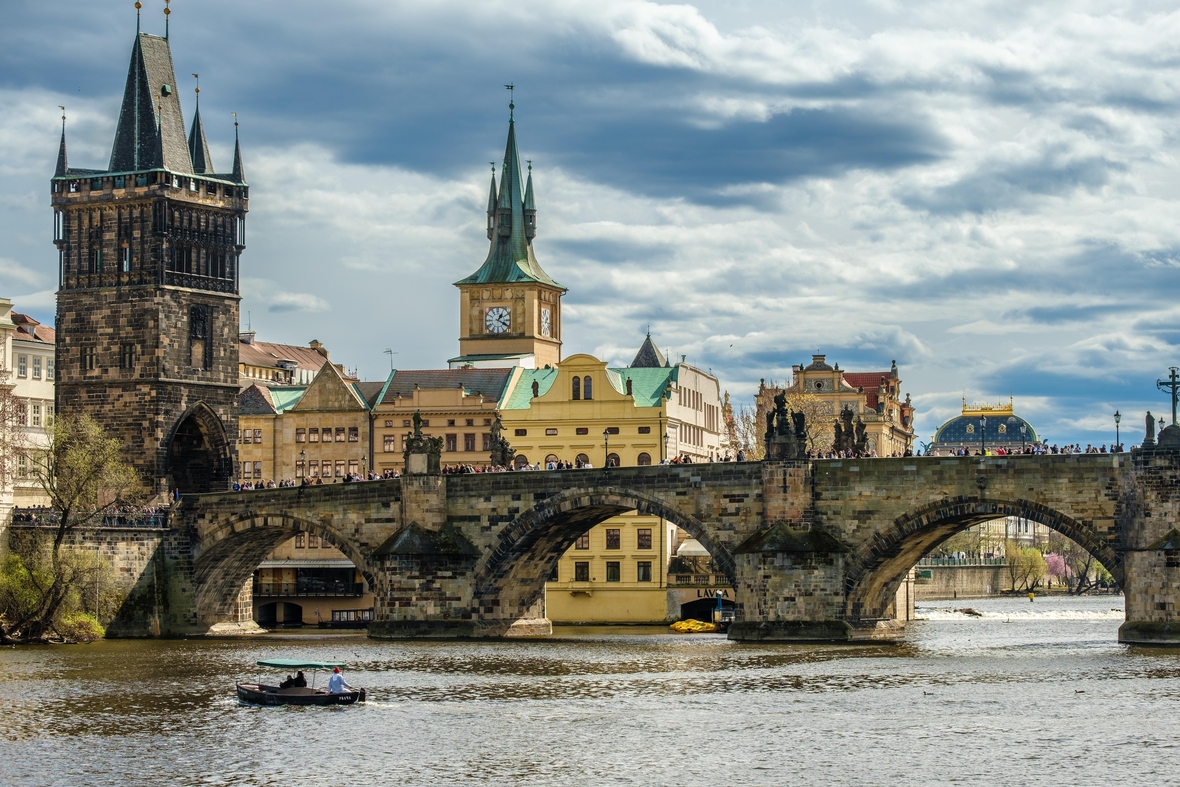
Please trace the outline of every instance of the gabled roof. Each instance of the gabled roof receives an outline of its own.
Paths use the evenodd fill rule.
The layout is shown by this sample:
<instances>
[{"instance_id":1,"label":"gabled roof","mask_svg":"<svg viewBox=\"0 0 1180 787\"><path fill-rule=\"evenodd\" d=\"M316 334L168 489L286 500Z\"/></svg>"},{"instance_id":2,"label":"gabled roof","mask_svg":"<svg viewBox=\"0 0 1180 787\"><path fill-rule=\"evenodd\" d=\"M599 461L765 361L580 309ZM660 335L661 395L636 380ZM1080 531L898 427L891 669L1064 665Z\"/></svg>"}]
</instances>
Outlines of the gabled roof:
<instances>
[{"instance_id":1,"label":"gabled roof","mask_svg":"<svg viewBox=\"0 0 1180 787\"><path fill-rule=\"evenodd\" d=\"M437 390L462 388L467 395L480 394L485 401L499 401L513 372L513 368L462 368L442 370L396 370L386 385L379 404L395 404L398 398L412 398L415 387L422 390L432 389Z\"/></svg>"},{"instance_id":2,"label":"gabled roof","mask_svg":"<svg viewBox=\"0 0 1180 787\"><path fill-rule=\"evenodd\" d=\"M608 378L619 393L625 393L627 379L632 381L632 395L636 407L659 407L662 403L662 399L670 384L677 379L678 367L664 367L658 368L632 368L608 369ZM617 378L618 384L614 383Z\"/></svg>"},{"instance_id":3,"label":"gabled roof","mask_svg":"<svg viewBox=\"0 0 1180 787\"><path fill-rule=\"evenodd\" d=\"M17 326L17 333L12 337L16 340L30 341L49 344L55 344L55 329L41 324L30 316L15 312L10 312L12 323Z\"/></svg>"},{"instance_id":4,"label":"gabled roof","mask_svg":"<svg viewBox=\"0 0 1180 787\"><path fill-rule=\"evenodd\" d=\"M256 384L252 384L240 390L238 396L238 409L239 415L271 415L277 412L269 390Z\"/></svg>"},{"instance_id":5,"label":"gabled roof","mask_svg":"<svg viewBox=\"0 0 1180 787\"><path fill-rule=\"evenodd\" d=\"M538 383L538 395L543 396L551 389L558 376L558 368L545 368L543 369L521 369L520 374L509 396L501 405L501 410L523 410L529 408L532 400L533 381Z\"/></svg>"},{"instance_id":6,"label":"gabled roof","mask_svg":"<svg viewBox=\"0 0 1180 787\"><path fill-rule=\"evenodd\" d=\"M668 366L667 359L654 343L649 332L635 357L630 365L633 368L659 368Z\"/></svg>"},{"instance_id":7,"label":"gabled roof","mask_svg":"<svg viewBox=\"0 0 1180 787\"><path fill-rule=\"evenodd\" d=\"M843 379L855 390L863 387L866 398L866 406L876 409L879 399L879 390L883 377L888 385L890 378L889 372L843 372Z\"/></svg>"},{"instance_id":8,"label":"gabled roof","mask_svg":"<svg viewBox=\"0 0 1180 787\"><path fill-rule=\"evenodd\" d=\"M135 39L109 166L111 172L128 172L162 167L174 173L193 174L193 168L185 133L183 118L169 44L166 39L140 32Z\"/></svg>"},{"instance_id":9,"label":"gabled roof","mask_svg":"<svg viewBox=\"0 0 1180 787\"><path fill-rule=\"evenodd\" d=\"M319 372L298 401L292 408L304 411L326 412L331 411L347 412L361 410L368 410L368 404L354 387L352 381L346 380L336 366L328 360L324 362Z\"/></svg>"}]
</instances>

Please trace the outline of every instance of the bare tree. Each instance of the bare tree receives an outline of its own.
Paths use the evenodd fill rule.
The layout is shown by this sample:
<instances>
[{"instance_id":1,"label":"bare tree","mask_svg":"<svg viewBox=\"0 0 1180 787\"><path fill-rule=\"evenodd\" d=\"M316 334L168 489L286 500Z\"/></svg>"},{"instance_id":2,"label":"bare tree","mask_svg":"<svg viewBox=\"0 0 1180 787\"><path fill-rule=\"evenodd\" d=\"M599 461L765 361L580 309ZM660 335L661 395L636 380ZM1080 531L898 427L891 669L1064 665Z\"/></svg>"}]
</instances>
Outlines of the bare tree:
<instances>
[{"instance_id":1,"label":"bare tree","mask_svg":"<svg viewBox=\"0 0 1180 787\"><path fill-rule=\"evenodd\" d=\"M760 421L756 408L750 405L741 405L734 417L734 433L737 446L744 451L747 460L761 460L765 458L765 448L763 437L765 430L764 426Z\"/></svg>"},{"instance_id":2,"label":"bare tree","mask_svg":"<svg viewBox=\"0 0 1180 787\"><path fill-rule=\"evenodd\" d=\"M42 572L30 565L26 576L38 600L10 622L9 636L15 639L43 639L54 630L64 603L76 589L78 582L89 575L88 566L74 559L65 545L70 534L85 526L99 524L104 516L122 506L138 502L143 490L137 472L124 460L122 441L106 434L102 427L88 414L76 416L59 416L51 426L49 447L30 451L30 472L51 503L56 519L51 530L52 538L48 550L48 566Z\"/></svg>"}]
</instances>

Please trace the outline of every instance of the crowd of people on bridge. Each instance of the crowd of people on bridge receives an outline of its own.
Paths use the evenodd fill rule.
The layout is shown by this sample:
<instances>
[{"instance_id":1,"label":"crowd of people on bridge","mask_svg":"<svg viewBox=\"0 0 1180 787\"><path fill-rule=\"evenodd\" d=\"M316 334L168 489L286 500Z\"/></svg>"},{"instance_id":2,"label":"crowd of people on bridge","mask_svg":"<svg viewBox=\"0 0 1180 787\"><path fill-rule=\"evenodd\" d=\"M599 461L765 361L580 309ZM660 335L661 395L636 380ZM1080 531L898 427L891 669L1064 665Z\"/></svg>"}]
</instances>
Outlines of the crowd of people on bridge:
<instances>
[{"instance_id":1,"label":"crowd of people on bridge","mask_svg":"<svg viewBox=\"0 0 1180 787\"><path fill-rule=\"evenodd\" d=\"M150 505L117 507L103 510L100 515L96 514L95 524L104 527L167 527L167 508ZM56 526L59 520L59 511L55 508L47 506L14 507L12 511L12 524L39 525L51 525Z\"/></svg>"},{"instance_id":2,"label":"crowd of people on bridge","mask_svg":"<svg viewBox=\"0 0 1180 787\"><path fill-rule=\"evenodd\" d=\"M1098 447L1088 444L1084 449L1078 444L1059 446L1055 443L1051 445L1036 443L1018 449L1001 446L983 449L977 448L973 449L962 445L956 448L948 449L944 454L940 448L931 448L924 455L929 456L998 456L1021 455L1066 455L1083 453L1092 454L1121 453L1126 451L1122 444L1108 446L1104 444Z\"/></svg>"}]
</instances>

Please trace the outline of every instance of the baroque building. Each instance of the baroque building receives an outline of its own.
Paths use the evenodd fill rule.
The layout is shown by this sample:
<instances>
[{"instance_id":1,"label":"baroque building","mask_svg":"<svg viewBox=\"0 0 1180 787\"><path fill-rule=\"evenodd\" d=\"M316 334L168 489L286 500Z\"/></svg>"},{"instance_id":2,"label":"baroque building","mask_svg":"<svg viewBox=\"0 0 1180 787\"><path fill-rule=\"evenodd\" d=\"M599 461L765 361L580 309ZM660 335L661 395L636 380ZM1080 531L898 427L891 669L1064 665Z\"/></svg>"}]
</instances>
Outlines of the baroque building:
<instances>
[{"instance_id":1,"label":"baroque building","mask_svg":"<svg viewBox=\"0 0 1180 787\"><path fill-rule=\"evenodd\" d=\"M57 166L51 182L55 242L59 256L59 287L57 299L57 409L62 414L88 413L122 441L145 483L154 490L203 491L228 488L233 471L238 383L239 259L244 248L248 190L238 143L230 170L219 173L212 162L198 105L187 137L168 38L136 31L109 165L104 169L79 169L68 163L64 119Z\"/></svg>"},{"instance_id":2,"label":"baroque building","mask_svg":"<svg viewBox=\"0 0 1180 787\"><path fill-rule=\"evenodd\" d=\"M51 430L55 413L54 381L55 375L55 331L29 316L13 311L11 301L0 297L0 340L3 344L3 356L7 381L22 407L23 431L21 450L16 457L10 504L16 507L48 505L49 500L34 477L32 464L37 453L49 447Z\"/></svg>"},{"instance_id":3,"label":"baroque building","mask_svg":"<svg viewBox=\"0 0 1180 787\"><path fill-rule=\"evenodd\" d=\"M902 456L913 449L913 407L908 394L901 399L901 381L895 361L887 371L854 372L840 369L839 364L829 365L824 354L816 354L809 365L798 364L792 367L793 379L787 388L769 386L763 381L756 396L756 411L758 424L765 425L767 413L774 408L773 397L782 390L788 395L798 395L818 403L814 409L825 422L824 435L833 434L841 412L850 411L855 418L864 424L868 452L879 457ZM816 449L822 451L831 450L830 441Z\"/></svg>"}]
</instances>

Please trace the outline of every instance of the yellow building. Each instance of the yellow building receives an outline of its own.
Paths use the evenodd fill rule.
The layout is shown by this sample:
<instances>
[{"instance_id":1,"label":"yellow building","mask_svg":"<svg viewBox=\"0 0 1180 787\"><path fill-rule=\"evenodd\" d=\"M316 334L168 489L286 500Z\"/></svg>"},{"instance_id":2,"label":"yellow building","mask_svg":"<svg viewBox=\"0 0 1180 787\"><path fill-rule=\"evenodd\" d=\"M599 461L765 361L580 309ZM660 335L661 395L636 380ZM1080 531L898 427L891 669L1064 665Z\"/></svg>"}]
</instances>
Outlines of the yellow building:
<instances>
[{"instance_id":1,"label":"yellow building","mask_svg":"<svg viewBox=\"0 0 1180 787\"><path fill-rule=\"evenodd\" d=\"M720 445L718 428L699 427L700 434L688 435L689 416L706 424L705 413L720 413L719 387L715 377L684 364L613 368L589 354L566 357L556 368L518 371L500 409L505 434L516 452L516 467L569 468L570 473L594 472L606 466L642 466L668 461L668 449L678 461L685 453L694 452L697 461L708 461L707 447ZM670 586L667 569L680 544L675 526L659 518L631 513L609 519L580 537L560 560L555 576L546 586L547 614L554 623L659 623L680 617L681 593ZM652 347L649 337L636 359L641 364ZM670 427L690 439L671 441Z\"/></svg>"},{"instance_id":2,"label":"yellow building","mask_svg":"<svg viewBox=\"0 0 1180 787\"><path fill-rule=\"evenodd\" d=\"M483 468L489 461L491 430L500 403L517 368L467 368L441 370L397 370L392 373L375 402L372 413L373 455L370 465L379 473L402 470L407 437L412 432L412 417L415 412L421 412L423 435L443 438L442 465L447 466L470 465Z\"/></svg>"},{"instance_id":3,"label":"yellow building","mask_svg":"<svg viewBox=\"0 0 1180 787\"><path fill-rule=\"evenodd\" d=\"M370 465L370 399L382 383L363 383L345 378L337 366L326 360L311 384L305 387L250 385L239 393L239 437L237 482L253 484L310 478L321 483L339 482L347 475L366 475Z\"/></svg>"}]
</instances>

